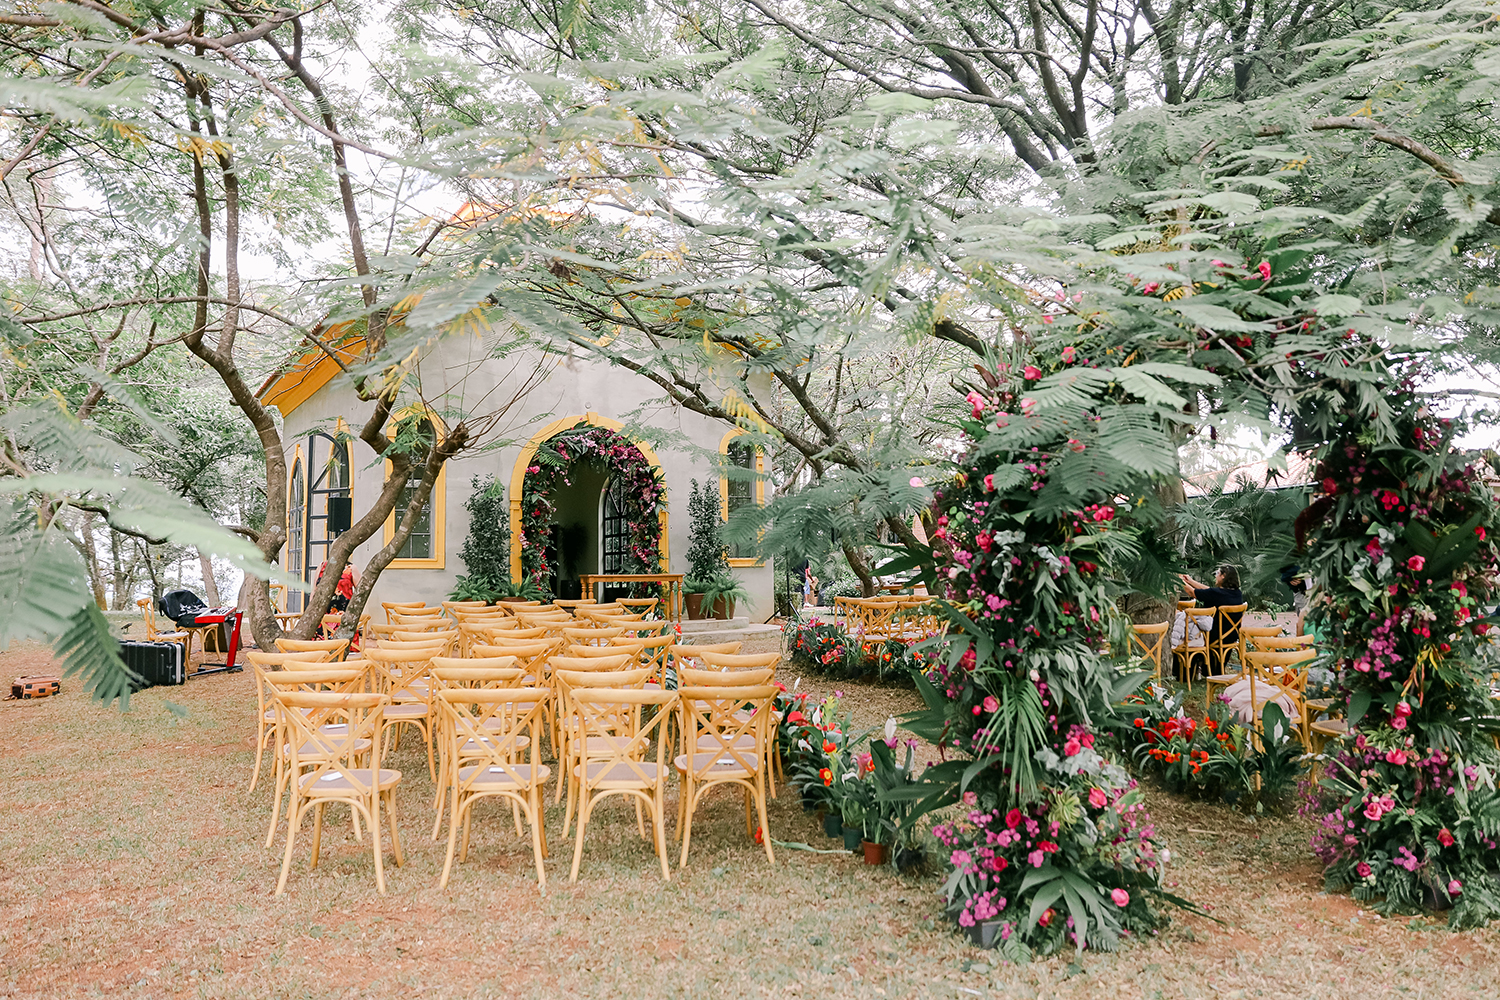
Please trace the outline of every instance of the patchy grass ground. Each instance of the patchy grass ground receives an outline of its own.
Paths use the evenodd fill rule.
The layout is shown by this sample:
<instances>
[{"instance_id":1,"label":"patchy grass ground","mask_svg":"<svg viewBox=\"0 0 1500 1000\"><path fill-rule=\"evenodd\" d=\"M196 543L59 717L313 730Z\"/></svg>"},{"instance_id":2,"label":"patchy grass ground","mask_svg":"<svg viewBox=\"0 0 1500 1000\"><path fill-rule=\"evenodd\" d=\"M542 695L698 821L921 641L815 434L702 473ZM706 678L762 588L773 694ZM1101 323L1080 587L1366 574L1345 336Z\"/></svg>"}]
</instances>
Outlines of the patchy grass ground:
<instances>
[{"instance_id":1,"label":"patchy grass ground","mask_svg":"<svg viewBox=\"0 0 1500 1000\"><path fill-rule=\"evenodd\" d=\"M71 686L60 699L0 703L0 997L262 998L387 997L1050 997L1193 998L1494 997L1500 994L1500 932L1451 933L1429 922L1382 920L1344 897L1323 895L1300 820L1247 820L1226 810L1155 795L1151 804L1175 854L1168 880L1224 922L1180 916L1160 938L1132 943L1119 952L1005 967L963 943L940 917L934 879L905 879L842 855L780 851L774 869L743 834L738 799L725 793L696 827L691 865L665 884L625 810L602 811L591 828L580 883L567 885L567 848L555 834L547 894L537 893L528 845L513 836L507 814L476 824L475 846L444 892L437 887L445 845L430 841L430 784L413 740L397 753L407 867L388 866L389 895L377 895L368 850L353 842L342 819L325 832L324 862L311 873L301 853L284 897L273 897L280 854L262 849L271 798L264 786L248 797L254 706L252 680L244 674L197 679L184 688L141 693L128 714L92 707ZM840 681L862 724L873 726L914 704L915 694ZM771 826L776 839L829 845L788 794L773 804ZM3 679L45 665L46 655L24 650L0 656Z\"/></svg>"}]
</instances>

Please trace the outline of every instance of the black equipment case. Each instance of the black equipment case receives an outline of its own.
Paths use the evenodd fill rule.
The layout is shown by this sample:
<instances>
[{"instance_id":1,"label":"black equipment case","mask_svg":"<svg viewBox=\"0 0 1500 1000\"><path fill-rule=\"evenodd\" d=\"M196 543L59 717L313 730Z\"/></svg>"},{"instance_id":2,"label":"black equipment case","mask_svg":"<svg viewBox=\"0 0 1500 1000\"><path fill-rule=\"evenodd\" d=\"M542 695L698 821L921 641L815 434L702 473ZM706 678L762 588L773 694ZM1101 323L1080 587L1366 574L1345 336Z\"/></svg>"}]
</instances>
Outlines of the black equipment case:
<instances>
[{"instance_id":1,"label":"black equipment case","mask_svg":"<svg viewBox=\"0 0 1500 1000\"><path fill-rule=\"evenodd\" d=\"M135 689L153 686L172 686L185 684L184 645L174 642L120 641L120 654L127 667L144 679Z\"/></svg>"}]
</instances>

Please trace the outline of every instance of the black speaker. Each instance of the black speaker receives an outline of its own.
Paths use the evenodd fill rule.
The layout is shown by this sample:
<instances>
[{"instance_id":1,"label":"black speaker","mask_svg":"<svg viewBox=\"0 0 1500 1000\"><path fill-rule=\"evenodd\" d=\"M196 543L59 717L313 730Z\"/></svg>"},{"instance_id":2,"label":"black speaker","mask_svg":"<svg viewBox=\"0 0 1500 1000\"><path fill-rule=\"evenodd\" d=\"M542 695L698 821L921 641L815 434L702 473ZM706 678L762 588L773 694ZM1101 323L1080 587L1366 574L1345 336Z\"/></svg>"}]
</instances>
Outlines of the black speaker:
<instances>
[{"instance_id":1,"label":"black speaker","mask_svg":"<svg viewBox=\"0 0 1500 1000\"><path fill-rule=\"evenodd\" d=\"M337 535L349 530L352 522L352 497L329 496L327 502L327 529L330 535Z\"/></svg>"}]
</instances>

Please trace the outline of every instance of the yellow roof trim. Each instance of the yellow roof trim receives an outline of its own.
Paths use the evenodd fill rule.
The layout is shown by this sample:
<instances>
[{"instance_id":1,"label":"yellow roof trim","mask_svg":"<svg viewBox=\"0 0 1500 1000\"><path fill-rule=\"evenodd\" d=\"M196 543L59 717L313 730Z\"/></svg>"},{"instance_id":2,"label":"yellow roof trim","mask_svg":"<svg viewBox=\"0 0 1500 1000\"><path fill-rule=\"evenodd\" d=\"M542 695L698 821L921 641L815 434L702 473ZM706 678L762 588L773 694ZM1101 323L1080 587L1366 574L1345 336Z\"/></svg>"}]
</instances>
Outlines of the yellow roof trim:
<instances>
[{"instance_id":1,"label":"yellow roof trim","mask_svg":"<svg viewBox=\"0 0 1500 1000\"><path fill-rule=\"evenodd\" d=\"M257 397L265 404L276 406L284 418L288 416L339 373L342 369L324 350L314 348L287 364L266 380L257 393ZM366 341L364 337L358 337L328 349L343 363L347 364L360 360L365 353Z\"/></svg>"}]
</instances>

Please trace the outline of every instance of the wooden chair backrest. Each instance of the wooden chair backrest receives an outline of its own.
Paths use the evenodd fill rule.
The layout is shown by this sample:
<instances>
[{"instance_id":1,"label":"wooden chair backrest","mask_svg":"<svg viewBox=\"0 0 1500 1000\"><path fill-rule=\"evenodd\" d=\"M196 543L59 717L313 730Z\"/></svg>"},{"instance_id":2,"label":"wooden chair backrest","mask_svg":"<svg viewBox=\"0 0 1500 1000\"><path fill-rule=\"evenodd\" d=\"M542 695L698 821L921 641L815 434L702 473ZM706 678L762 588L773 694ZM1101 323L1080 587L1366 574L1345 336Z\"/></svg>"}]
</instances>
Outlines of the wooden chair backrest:
<instances>
[{"instance_id":1,"label":"wooden chair backrest","mask_svg":"<svg viewBox=\"0 0 1500 1000\"><path fill-rule=\"evenodd\" d=\"M583 768L580 784L586 796L601 785L656 787L665 766L667 743L666 726L678 699L675 692L657 689L577 687L571 690L569 698L582 733L613 732L621 728L616 720L627 719L635 720L629 731L615 733L629 738L612 742L607 749L591 754L590 765ZM646 720L643 708L653 705L659 709ZM653 742L656 749L656 762L649 761L648 755Z\"/></svg>"},{"instance_id":2,"label":"wooden chair backrest","mask_svg":"<svg viewBox=\"0 0 1500 1000\"><path fill-rule=\"evenodd\" d=\"M456 644L454 640L440 638L433 640L408 640L386 639L380 640L376 648L388 651L429 651L434 655L451 655Z\"/></svg>"},{"instance_id":3,"label":"wooden chair backrest","mask_svg":"<svg viewBox=\"0 0 1500 1000\"><path fill-rule=\"evenodd\" d=\"M580 626L560 629L561 637L575 644L590 645L601 645L616 637L621 636L625 633L624 627L587 627Z\"/></svg>"},{"instance_id":4,"label":"wooden chair backrest","mask_svg":"<svg viewBox=\"0 0 1500 1000\"><path fill-rule=\"evenodd\" d=\"M446 740L444 746L461 745L463 756L473 767L448 767L451 788L463 791L497 774L505 775L517 790L541 783L536 765L540 730L544 728L545 711L553 693L544 688L524 687L503 689L451 688L438 692L436 702L440 707L441 724ZM523 749L530 749L530 764L523 764Z\"/></svg>"},{"instance_id":5,"label":"wooden chair backrest","mask_svg":"<svg viewBox=\"0 0 1500 1000\"><path fill-rule=\"evenodd\" d=\"M440 606L446 611L451 612L457 610L462 610L466 611L471 610L487 609L491 606L485 601L443 601Z\"/></svg>"},{"instance_id":6,"label":"wooden chair backrest","mask_svg":"<svg viewBox=\"0 0 1500 1000\"><path fill-rule=\"evenodd\" d=\"M265 674L266 684L274 691L332 691L336 693L363 693L362 688L366 671L357 668L310 665L305 669L297 669L270 671Z\"/></svg>"},{"instance_id":7,"label":"wooden chair backrest","mask_svg":"<svg viewBox=\"0 0 1500 1000\"><path fill-rule=\"evenodd\" d=\"M280 652L273 653L256 650L247 651L243 654L249 662L264 669L273 670L285 669L289 664L311 664L328 662L333 659L330 650L324 649Z\"/></svg>"},{"instance_id":8,"label":"wooden chair backrest","mask_svg":"<svg viewBox=\"0 0 1500 1000\"><path fill-rule=\"evenodd\" d=\"M1216 612L1216 608L1202 608L1188 607L1182 609L1187 617L1187 624L1192 626L1195 622L1200 632L1199 636L1194 636L1192 627L1185 627L1181 645L1173 648L1177 650L1198 649L1207 649L1207 637L1212 627L1212 622ZM1195 637L1198 641L1194 642Z\"/></svg>"},{"instance_id":9,"label":"wooden chair backrest","mask_svg":"<svg viewBox=\"0 0 1500 1000\"><path fill-rule=\"evenodd\" d=\"M557 607L572 611L579 607L587 605L598 605L597 599L592 598L585 598L581 599L554 599L553 604Z\"/></svg>"},{"instance_id":10,"label":"wooden chair backrest","mask_svg":"<svg viewBox=\"0 0 1500 1000\"><path fill-rule=\"evenodd\" d=\"M618 599L618 604L632 612L649 613L656 608L659 603L659 597L630 599L624 598Z\"/></svg>"},{"instance_id":11,"label":"wooden chair backrest","mask_svg":"<svg viewBox=\"0 0 1500 1000\"><path fill-rule=\"evenodd\" d=\"M404 631L448 630L453 628L454 623L441 614L429 615L413 615L397 614L392 616L391 624L401 626Z\"/></svg>"},{"instance_id":12,"label":"wooden chair backrest","mask_svg":"<svg viewBox=\"0 0 1500 1000\"><path fill-rule=\"evenodd\" d=\"M460 636L459 630L454 628L440 630L436 629L421 631L399 631L391 633L389 641L429 643L436 641L443 641L452 644L457 642Z\"/></svg>"},{"instance_id":13,"label":"wooden chair backrest","mask_svg":"<svg viewBox=\"0 0 1500 1000\"><path fill-rule=\"evenodd\" d=\"M425 608L425 602L382 602L381 607L385 614L387 623L392 622L392 613L409 613L415 609Z\"/></svg>"},{"instance_id":14,"label":"wooden chair backrest","mask_svg":"<svg viewBox=\"0 0 1500 1000\"><path fill-rule=\"evenodd\" d=\"M1293 651L1314 647L1316 640L1312 635L1294 636L1277 636L1246 636L1245 641L1247 652L1251 650L1259 652L1284 651Z\"/></svg>"},{"instance_id":15,"label":"wooden chair backrest","mask_svg":"<svg viewBox=\"0 0 1500 1000\"><path fill-rule=\"evenodd\" d=\"M701 659L704 653L725 654L736 654L743 645L742 641L734 641L725 643L697 645L674 644L673 656L682 659Z\"/></svg>"},{"instance_id":16,"label":"wooden chair backrest","mask_svg":"<svg viewBox=\"0 0 1500 1000\"><path fill-rule=\"evenodd\" d=\"M491 644L475 643L471 648L471 657L488 658L507 656L514 658L518 667L544 681L549 674L547 660L555 652L559 645L557 640L546 639L517 642L508 642Z\"/></svg>"},{"instance_id":17,"label":"wooden chair backrest","mask_svg":"<svg viewBox=\"0 0 1500 1000\"><path fill-rule=\"evenodd\" d=\"M774 676L774 669L768 668L732 670L702 669L687 667L678 667L677 674L679 688L688 687L748 687L772 683Z\"/></svg>"},{"instance_id":18,"label":"wooden chair backrest","mask_svg":"<svg viewBox=\"0 0 1500 1000\"><path fill-rule=\"evenodd\" d=\"M445 655L439 648L429 646L424 649L399 649L377 648L364 651L365 658L370 662L378 691L390 697L392 703L430 703L430 685L426 683L433 665L433 657Z\"/></svg>"},{"instance_id":19,"label":"wooden chair backrest","mask_svg":"<svg viewBox=\"0 0 1500 1000\"><path fill-rule=\"evenodd\" d=\"M526 672L518 667L515 657L468 658L434 657L431 673L434 679L446 688L512 688L521 686L527 676Z\"/></svg>"},{"instance_id":20,"label":"wooden chair backrest","mask_svg":"<svg viewBox=\"0 0 1500 1000\"><path fill-rule=\"evenodd\" d=\"M382 694L288 691L275 694L280 716L285 719L289 730L290 773L313 788L321 781L342 777L352 789L349 797L370 798L375 792L372 770L359 767L364 755L379 744L384 707L390 701ZM374 770L381 765L376 752Z\"/></svg>"},{"instance_id":21,"label":"wooden chair backrest","mask_svg":"<svg viewBox=\"0 0 1500 1000\"><path fill-rule=\"evenodd\" d=\"M685 686L678 689L683 746L692 749L688 757L691 777L697 781L712 780L713 772L725 768L755 773L764 757L769 722L778 688L771 684L748 686ZM741 746L741 737L752 737L751 746Z\"/></svg>"},{"instance_id":22,"label":"wooden chair backrest","mask_svg":"<svg viewBox=\"0 0 1500 1000\"><path fill-rule=\"evenodd\" d=\"M612 645L604 645L600 646L572 644L565 646L559 651L559 655L571 657L592 658L605 658L618 656L631 651Z\"/></svg>"},{"instance_id":23,"label":"wooden chair backrest","mask_svg":"<svg viewBox=\"0 0 1500 1000\"><path fill-rule=\"evenodd\" d=\"M700 658L709 667L729 671L777 667L781 660L781 655L778 651L772 653L746 654L704 653Z\"/></svg>"},{"instance_id":24,"label":"wooden chair backrest","mask_svg":"<svg viewBox=\"0 0 1500 1000\"><path fill-rule=\"evenodd\" d=\"M292 638L282 637L274 641L280 652L305 652L318 651L330 653L329 660L341 660L346 652L349 644L348 640L331 639L327 640L301 640Z\"/></svg>"},{"instance_id":25,"label":"wooden chair backrest","mask_svg":"<svg viewBox=\"0 0 1500 1000\"><path fill-rule=\"evenodd\" d=\"M1130 638L1132 649L1138 649L1144 658L1151 661L1159 671L1162 666L1163 649L1167 644L1171 622L1164 622L1153 624L1133 624Z\"/></svg>"}]
</instances>

